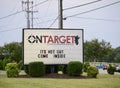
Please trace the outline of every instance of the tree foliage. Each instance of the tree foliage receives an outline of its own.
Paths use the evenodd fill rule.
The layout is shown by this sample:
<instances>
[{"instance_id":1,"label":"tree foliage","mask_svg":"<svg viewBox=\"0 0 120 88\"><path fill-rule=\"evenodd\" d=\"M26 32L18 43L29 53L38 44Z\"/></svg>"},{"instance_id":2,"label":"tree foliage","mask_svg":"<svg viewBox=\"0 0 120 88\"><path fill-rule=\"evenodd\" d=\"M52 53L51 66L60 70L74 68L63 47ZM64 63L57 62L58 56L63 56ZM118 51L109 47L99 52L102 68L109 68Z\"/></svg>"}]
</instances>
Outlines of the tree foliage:
<instances>
[{"instance_id":1,"label":"tree foliage","mask_svg":"<svg viewBox=\"0 0 120 88\"><path fill-rule=\"evenodd\" d=\"M12 61L19 62L22 58L22 44L21 43L13 42L14 43L6 44L2 47L0 47L0 59L2 59L2 60L6 58L7 59L11 59Z\"/></svg>"},{"instance_id":2,"label":"tree foliage","mask_svg":"<svg viewBox=\"0 0 120 88\"><path fill-rule=\"evenodd\" d=\"M103 61L104 58L108 58L107 57L111 51L112 49L110 43L103 40L102 41L98 41L98 39L95 39L91 41L86 41L84 45L84 49L85 59L87 61Z\"/></svg>"},{"instance_id":3,"label":"tree foliage","mask_svg":"<svg viewBox=\"0 0 120 88\"><path fill-rule=\"evenodd\" d=\"M4 47L0 47L0 60L3 60L5 58L4 53Z\"/></svg>"},{"instance_id":4,"label":"tree foliage","mask_svg":"<svg viewBox=\"0 0 120 88\"><path fill-rule=\"evenodd\" d=\"M120 47L116 47L118 48L112 50L112 51L107 59L107 62L115 62L120 63Z\"/></svg>"},{"instance_id":5,"label":"tree foliage","mask_svg":"<svg viewBox=\"0 0 120 88\"><path fill-rule=\"evenodd\" d=\"M115 48L111 48L111 47L110 43L105 41L106 40L98 41L98 39L94 39L90 41L86 41L84 44L84 55L85 61L89 62L90 61L99 61L103 62L101 61L112 62L116 62L120 63L120 47ZM12 61L19 63L22 59L22 43L14 42L11 43L3 45L5 46L0 46L0 60L9 59Z\"/></svg>"}]
</instances>

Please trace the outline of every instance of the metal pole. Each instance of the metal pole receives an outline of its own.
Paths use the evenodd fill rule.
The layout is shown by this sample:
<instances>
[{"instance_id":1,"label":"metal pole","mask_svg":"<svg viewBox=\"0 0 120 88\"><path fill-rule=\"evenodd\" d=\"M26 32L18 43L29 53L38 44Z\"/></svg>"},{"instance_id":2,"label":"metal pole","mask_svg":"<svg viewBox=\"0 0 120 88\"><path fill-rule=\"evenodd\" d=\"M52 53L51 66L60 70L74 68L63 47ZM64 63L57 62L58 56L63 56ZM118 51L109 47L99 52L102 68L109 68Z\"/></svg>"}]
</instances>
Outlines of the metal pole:
<instances>
[{"instance_id":1,"label":"metal pole","mask_svg":"<svg viewBox=\"0 0 120 88\"><path fill-rule=\"evenodd\" d=\"M27 28L30 28L30 17L29 12L30 14L29 5L29 0L27 0Z\"/></svg>"},{"instance_id":2,"label":"metal pole","mask_svg":"<svg viewBox=\"0 0 120 88\"><path fill-rule=\"evenodd\" d=\"M62 1L64 0L58 0L58 10L59 8L58 13L59 18L58 21L59 29L63 29L63 14Z\"/></svg>"},{"instance_id":3,"label":"metal pole","mask_svg":"<svg viewBox=\"0 0 120 88\"><path fill-rule=\"evenodd\" d=\"M31 26L33 29L33 2L32 0L32 5L31 16Z\"/></svg>"}]
</instances>

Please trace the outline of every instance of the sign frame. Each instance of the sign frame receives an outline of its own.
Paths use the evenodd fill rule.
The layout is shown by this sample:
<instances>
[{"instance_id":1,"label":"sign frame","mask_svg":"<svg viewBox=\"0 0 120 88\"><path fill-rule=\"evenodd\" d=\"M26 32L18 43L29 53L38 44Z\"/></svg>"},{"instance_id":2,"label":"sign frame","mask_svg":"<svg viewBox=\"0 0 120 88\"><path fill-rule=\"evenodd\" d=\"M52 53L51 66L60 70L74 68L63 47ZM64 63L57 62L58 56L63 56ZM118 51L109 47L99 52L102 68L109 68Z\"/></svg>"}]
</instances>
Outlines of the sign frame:
<instances>
[{"instance_id":1,"label":"sign frame","mask_svg":"<svg viewBox=\"0 0 120 88\"><path fill-rule=\"evenodd\" d=\"M81 37L82 36L81 42L82 40L81 44L83 45L81 45L82 51L81 49L82 55L81 59L82 57L82 61L80 62L84 63L84 30L82 29L67 29L69 28L65 29L51 28L24 28L22 31L22 45L23 43L22 52L22 57L24 66L25 65L29 65L25 63L25 31L28 30L37 30L41 31L39 30L43 31L41 30L50 31L55 31L57 30L62 31L60 30L64 31L65 30L70 31L68 30L72 31L73 30L74 31L75 30L83 32L82 33ZM57 63L51 64L52 63L45 64L43 60L42 62L46 65L65 65L68 63L60 63L58 64L59 63L55 64ZM74 61L74 60L70 60L73 61ZM73 59L74 59L74 58L73 57ZM76 61L77 60L75 60L75 61ZM79 60L78 59L78 61L79 61Z\"/></svg>"}]
</instances>

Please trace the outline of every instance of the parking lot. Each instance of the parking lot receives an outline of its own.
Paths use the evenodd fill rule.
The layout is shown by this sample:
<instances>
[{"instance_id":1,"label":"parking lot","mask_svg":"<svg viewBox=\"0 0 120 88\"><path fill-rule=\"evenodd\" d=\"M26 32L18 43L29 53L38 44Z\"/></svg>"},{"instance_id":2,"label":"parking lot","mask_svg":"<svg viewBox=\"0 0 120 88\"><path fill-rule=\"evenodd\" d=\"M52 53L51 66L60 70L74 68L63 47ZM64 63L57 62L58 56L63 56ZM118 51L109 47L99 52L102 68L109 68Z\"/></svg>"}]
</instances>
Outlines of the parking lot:
<instances>
[{"instance_id":1,"label":"parking lot","mask_svg":"<svg viewBox=\"0 0 120 88\"><path fill-rule=\"evenodd\" d=\"M104 74L108 74L107 71L108 70L99 69L99 73ZM120 74L120 72L115 72L115 74Z\"/></svg>"}]
</instances>

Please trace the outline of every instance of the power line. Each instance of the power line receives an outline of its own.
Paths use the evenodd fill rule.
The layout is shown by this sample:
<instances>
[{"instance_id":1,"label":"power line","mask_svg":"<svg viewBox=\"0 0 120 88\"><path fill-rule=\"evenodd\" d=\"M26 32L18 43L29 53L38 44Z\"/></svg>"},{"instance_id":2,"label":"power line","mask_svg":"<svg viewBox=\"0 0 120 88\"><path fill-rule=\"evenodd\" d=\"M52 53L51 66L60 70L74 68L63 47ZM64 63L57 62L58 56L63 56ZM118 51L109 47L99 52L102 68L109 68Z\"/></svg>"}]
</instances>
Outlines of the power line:
<instances>
[{"instance_id":1,"label":"power line","mask_svg":"<svg viewBox=\"0 0 120 88\"><path fill-rule=\"evenodd\" d=\"M29 8L32 8L40 5L45 3L46 2L50 0L46 0L41 2L37 4L36 4Z\"/></svg>"},{"instance_id":2,"label":"power line","mask_svg":"<svg viewBox=\"0 0 120 88\"><path fill-rule=\"evenodd\" d=\"M116 22L120 22L120 20L110 19L106 19L96 18L84 17L74 17L74 18L87 19L92 20L96 20L107 21Z\"/></svg>"},{"instance_id":3,"label":"power line","mask_svg":"<svg viewBox=\"0 0 120 88\"><path fill-rule=\"evenodd\" d=\"M14 28L6 30L4 30L0 31L0 33L5 32L17 30L21 29L23 27L18 27L20 28Z\"/></svg>"},{"instance_id":4,"label":"power line","mask_svg":"<svg viewBox=\"0 0 120 88\"><path fill-rule=\"evenodd\" d=\"M87 5L92 4L103 0L97 0L95 1L89 2L84 4L71 7L63 9L63 11L72 9L76 8Z\"/></svg>"},{"instance_id":5,"label":"power line","mask_svg":"<svg viewBox=\"0 0 120 88\"><path fill-rule=\"evenodd\" d=\"M48 16L48 14L50 7L52 3L52 0L48 0L50 1L46 3L48 3L46 9L45 10L44 17L43 18L47 16ZM42 24L41 26L44 26L43 23L47 22L44 20L46 19L41 20L41 21L40 23L39 19L36 20L38 20L40 24ZM53 18L53 20L54 20L54 19Z\"/></svg>"},{"instance_id":6,"label":"power line","mask_svg":"<svg viewBox=\"0 0 120 88\"><path fill-rule=\"evenodd\" d=\"M59 17L58 15L55 20L52 22L48 28L51 28L56 21Z\"/></svg>"},{"instance_id":7,"label":"power line","mask_svg":"<svg viewBox=\"0 0 120 88\"><path fill-rule=\"evenodd\" d=\"M36 24L33 25L43 24L54 20L56 19L51 19L44 21L39 21L38 19L36 20ZM37 21L38 20L38 23Z\"/></svg>"},{"instance_id":8,"label":"power line","mask_svg":"<svg viewBox=\"0 0 120 88\"><path fill-rule=\"evenodd\" d=\"M17 11L17 12L10 14L6 16L0 18L0 20L10 17L19 13L24 12L22 11Z\"/></svg>"},{"instance_id":9,"label":"power line","mask_svg":"<svg viewBox=\"0 0 120 88\"><path fill-rule=\"evenodd\" d=\"M16 28L13 28L5 30L1 30L0 33L12 31L22 29L24 27L20 27ZM52 21L54 20L55 22L52 23L50 27L49 25L49 28L55 23L58 18L56 19L52 19L44 21L42 21L36 24L40 24ZM35 25L35 24L34 23L34 25Z\"/></svg>"},{"instance_id":10,"label":"power line","mask_svg":"<svg viewBox=\"0 0 120 88\"><path fill-rule=\"evenodd\" d=\"M48 12L52 2L52 0L50 1L49 2L46 9L44 17L45 16L47 16Z\"/></svg>"},{"instance_id":11,"label":"power line","mask_svg":"<svg viewBox=\"0 0 120 88\"><path fill-rule=\"evenodd\" d=\"M64 19L72 17L83 14L95 11L100 9L114 5L118 3L120 3L120 1L115 2L104 6L103 6L93 9L83 12L76 14L70 16L64 17Z\"/></svg>"},{"instance_id":12,"label":"power line","mask_svg":"<svg viewBox=\"0 0 120 88\"><path fill-rule=\"evenodd\" d=\"M24 12L22 11L17 11L17 12L7 15L3 17L0 17L0 20L10 17L19 13ZM40 5L43 4L49 0L45 0L45 1L39 3L29 8L32 8Z\"/></svg>"}]
</instances>

